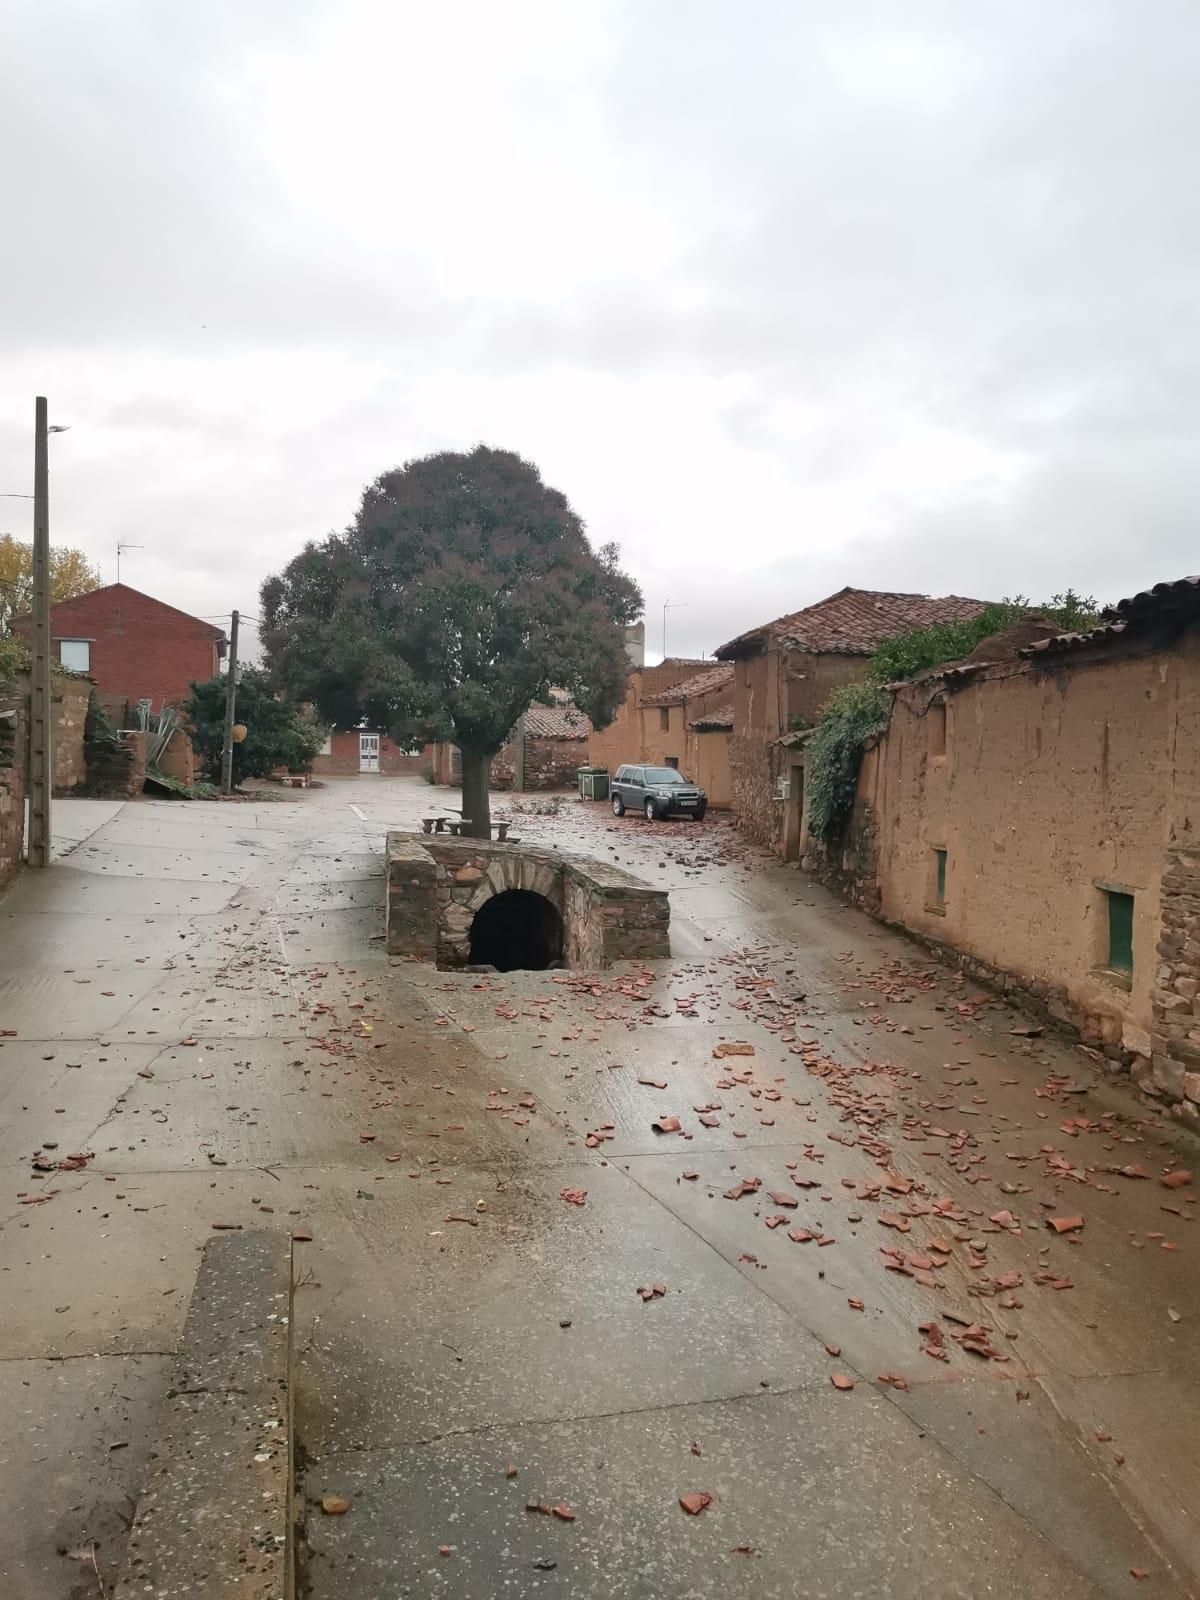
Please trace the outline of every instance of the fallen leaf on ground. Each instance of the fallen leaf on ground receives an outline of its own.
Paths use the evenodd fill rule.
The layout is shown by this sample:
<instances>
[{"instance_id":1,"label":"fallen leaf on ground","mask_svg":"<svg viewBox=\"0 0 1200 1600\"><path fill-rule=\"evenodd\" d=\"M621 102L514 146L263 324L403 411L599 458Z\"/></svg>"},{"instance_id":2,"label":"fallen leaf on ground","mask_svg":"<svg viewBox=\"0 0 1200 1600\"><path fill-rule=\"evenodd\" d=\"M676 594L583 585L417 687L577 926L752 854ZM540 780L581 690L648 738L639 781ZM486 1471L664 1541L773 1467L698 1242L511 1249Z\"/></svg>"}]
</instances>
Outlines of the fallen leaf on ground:
<instances>
[{"instance_id":1,"label":"fallen leaf on ground","mask_svg":"<svg viewBox=\"0 0 1200 1600\"><path fill-rule=\"evenodd\" d=\"M582 1189L574 1188L564 1188L560 1193L560 1197L565 1203L581 1207L585 1205L588 1191Z\"/></svg>"},{"instance_id":2,"label":"fallen leaf on ground","mask_svg":"<svg viewBox=\"0 0 1200 1600\"><path fill-rule=\"evenodd\" d=\"M680 1119L671 1113L659 1117L651 1123L652 1130L664 1134L681 1132L681 1126Z\"/></svg>"},{"instance_id":3,"label":"fallen leaf on ground","mask_svg":"<svg viewBox=\"0 0 1200 1600\"><path fill-rule=\"evenodd\" d=\"M693 1516L698 1515L713 1503L713 1496L706 1492L694 1492L679 1496L679 1504L686 1513Z\"/></svg>"},{"instance_id":4,"label":"fallen leaf on ground","mask_svg":"<svg viewBox=\"0 0 1200 1600\"><path fill-rule=\"evenodd\" d=\"M831 1383L837 1390L845 1392L854 1389L854 1380L842 1373L835 1373L831 1375Z\"/></svg>"}]
</instances>

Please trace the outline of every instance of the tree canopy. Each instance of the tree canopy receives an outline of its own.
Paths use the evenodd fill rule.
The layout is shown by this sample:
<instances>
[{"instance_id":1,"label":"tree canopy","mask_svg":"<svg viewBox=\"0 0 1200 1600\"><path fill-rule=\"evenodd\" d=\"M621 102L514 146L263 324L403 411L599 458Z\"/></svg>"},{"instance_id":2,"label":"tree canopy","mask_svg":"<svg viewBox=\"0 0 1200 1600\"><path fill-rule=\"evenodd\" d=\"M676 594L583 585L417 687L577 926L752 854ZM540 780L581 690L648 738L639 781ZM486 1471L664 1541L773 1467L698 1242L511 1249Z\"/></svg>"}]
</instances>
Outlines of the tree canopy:
<instances>
[{"instance_id":1,"label":"tree canopy","mask_svg":"<svg viewBox=\"0 0 1200 1600\"><path fill-rule=\"evenodd\" d=\"M265 776L279 767L297 771L306 768L320 749L327 731L293 703L279 699L263 669L248 667L241 669L236 696L236 720L247 727L246 739L233 745L233 778L235 787L247 777ZM219 675L203 683L193 684L191 696L185 708L193 729L193 740L207 777L215 783L220 781L224 731L226 677Z\"/></svg>"},{"instance_id":2,"label":"tree canopy","mask_svg":"<svg viewBox=\"0 0 1200 1600\"><path fill-rule=\"evenodd\" d=\"M623 629L643 610L640 590L620 569L615 545L592 550L583 523L562 493L544 484L536 467L512 452L480 446L468 453L445 452L410 461L367 486L355 519L344 532L310 544L262 588L263 644L274 681L296 699L314 702L323 716L343 728L367 719L404 745L445 738L458 744L463 754L464 808L481 833L488 829L487 768L525 710L555 687L569 691L578 707L601 726L611 721L624 690L627 667Z\"/></svg>"},{"instance_id":3,"label":"tree canopy","mask_svg":"<svg viewBox=\"0 0 1200 1600\"><path fill-rule=\"evenodd\" d=\"M11 534L0 535L0 633L7 632L14 618L32 610L32 545L15 539ZM92 591L100 586L100 574L81 551L73 548L52 546L50 553L51 602L61 602Z\"/></svg>"}]
</instances>

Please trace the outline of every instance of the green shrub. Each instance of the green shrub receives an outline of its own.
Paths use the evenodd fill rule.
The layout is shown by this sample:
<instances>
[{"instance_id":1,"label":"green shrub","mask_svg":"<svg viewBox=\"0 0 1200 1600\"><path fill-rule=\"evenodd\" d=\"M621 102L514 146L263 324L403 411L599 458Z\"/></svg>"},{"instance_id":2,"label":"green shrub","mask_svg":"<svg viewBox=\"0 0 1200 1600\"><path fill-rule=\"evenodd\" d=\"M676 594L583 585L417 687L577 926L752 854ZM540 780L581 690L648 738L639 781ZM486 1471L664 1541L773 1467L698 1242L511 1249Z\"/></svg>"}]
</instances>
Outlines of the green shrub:
<instances>
[{"instance_id":1,"label":"green shrub","mask_svg":"<svg viewBox=\"0 0 1200 1600\"><path fill-rule=\"evenodd\" d=\"M423 781L428 785L432 786L435 782L435 773L434 768L431 763L426 763L420 769L420 775Z\"/></svg>"},{"instance_id":2,"label":"green shrub","mask_svg":"<svg viewBox=\"0 0 1200 1600\"><path fill-rule=\"evenodd\" d=\"M0 681L10 680L29 671L31 664L29 648L21 638L15 635L2 635L0 639Z\"/></svg>"}]
</instances>

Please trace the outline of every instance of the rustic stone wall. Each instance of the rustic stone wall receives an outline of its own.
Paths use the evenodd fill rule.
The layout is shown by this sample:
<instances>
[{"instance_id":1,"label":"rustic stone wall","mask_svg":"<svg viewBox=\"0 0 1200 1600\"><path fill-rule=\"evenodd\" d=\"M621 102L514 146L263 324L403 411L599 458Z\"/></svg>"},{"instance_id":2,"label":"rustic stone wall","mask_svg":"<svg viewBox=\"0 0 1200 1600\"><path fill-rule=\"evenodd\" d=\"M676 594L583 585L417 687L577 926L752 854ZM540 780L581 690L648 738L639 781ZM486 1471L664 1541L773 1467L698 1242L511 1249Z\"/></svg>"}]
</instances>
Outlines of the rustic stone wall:
<instances>
[{"instance_id":1,"label":"rustic stone wall","mask_svg":"<svg viewBox=\"0 0 1200 1600\"><path fill-rule=\"evenodd\" d=\"M1194 1107L1200 1104L1200 846L1170 848L1161 888L1161 928L1153 1003L1154 1022L1151 1034L1153 1081L1163 1092Z\"/></svg>"},{"instance_id":2,"label":"rustic stone wall","mask_svg":"<svg viewBox=\"0 0 1200 1600\"><path fill-rule=\"evenodd\" d=\"M526 736L525 745L525 791L541 791L575 786L578 769L587 764L588 742L586 738L572 739L556 739ZM494 791L506 791L512 788L515 773L516 749L515 741L509 741L491 761L489 786Z\"/></svg>"},{"instance_id":3,"label":"rustic stone wall","mask_svg":"<svg viewBox=\"0 0 1200 1600\"><path fill-rule=\"evenodd\" d=\"M386 941L389 954L409 957L426 962L436 962L438 951L438 888L440 869L421 842L421 837L392 831L388 833L386 844Z\"/></svg>"},{"instance_id":4,"label":"rustic stone wall","mask_svg":"<svg viewBox=\"0 0 1200 1600\"><path fill-rule=\"evenodd\" d=\"M554 852L447 835L417 835L390 831L387 840L387 946L389 954L435 962L444 969L465 966L470 958L470 929L476 913L491 896L513 889L529 890L546 898L564 918L564 956L569 966L600 968L622 959L654 959L669 956L669 904L667 895L615 867Z\"/></svg>"},{"instance_id":5,"label":"rustic stone wall","mask_svg":"<svg viewBox=\"0 0 1200 1600\"><path fill-rule=\"evenodd\" d=\"M18 698L0 706L0 887L9 881L21 862L24 844L24 754L27 736L24 709L22 701Z\"/></svg>"},{"instance_id":6,"label":"rustic stone wall","mask_svg":"<svg viewBox=\"0 0 1200 1600\"><path fill-rule=\"evenodd\" d=\"M68 794L85 783L84 732L91 685L87 680L56 676L52 685L52 703L55 722L53 748L54 777L53 784L55 794Z\"/></svg>"},{"instance_id":7,"label":"rustic stone wall","mask_svg":"<svg viewBox=\"0 0 1200 1600\"><path fill-rule=\"evenodd\" d=\"M772 747L761 737L743 735L735 732L731 739L729 756L732 782L732 807L736 824L751 840L775 850L780 850L785 804L775 798L775 778Z\"/></svg>"}]
</instances>

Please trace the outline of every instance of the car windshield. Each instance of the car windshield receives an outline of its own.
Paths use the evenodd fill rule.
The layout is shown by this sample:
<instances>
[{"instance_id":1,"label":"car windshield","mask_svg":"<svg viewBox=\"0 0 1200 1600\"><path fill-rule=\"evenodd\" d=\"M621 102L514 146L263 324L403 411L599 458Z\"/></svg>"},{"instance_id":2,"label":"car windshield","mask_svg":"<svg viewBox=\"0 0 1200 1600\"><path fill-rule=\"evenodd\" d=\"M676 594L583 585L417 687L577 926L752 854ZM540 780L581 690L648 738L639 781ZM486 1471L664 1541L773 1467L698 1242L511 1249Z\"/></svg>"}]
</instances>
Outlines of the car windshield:
<instances>
[{"instance_id":1,"label":"car windshield","mask_svg":"<svg viewBox=\"0 0 1200 1600\"><path fill-rule=\"evenodd\" d=\"M674 768L646 768L645 773L645 782L650 785L661 786L690 786L690 780Z\"/></svg>"}]
</instances>

